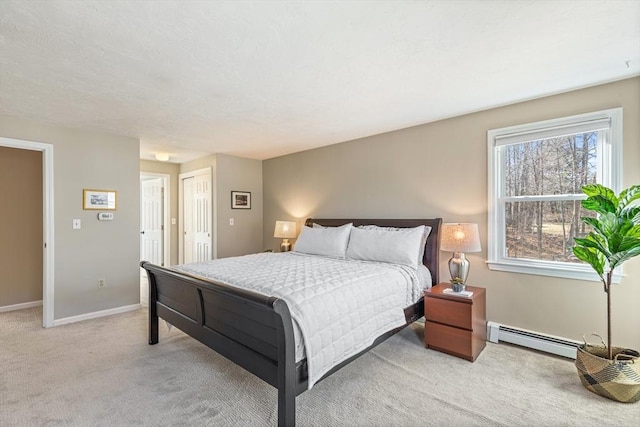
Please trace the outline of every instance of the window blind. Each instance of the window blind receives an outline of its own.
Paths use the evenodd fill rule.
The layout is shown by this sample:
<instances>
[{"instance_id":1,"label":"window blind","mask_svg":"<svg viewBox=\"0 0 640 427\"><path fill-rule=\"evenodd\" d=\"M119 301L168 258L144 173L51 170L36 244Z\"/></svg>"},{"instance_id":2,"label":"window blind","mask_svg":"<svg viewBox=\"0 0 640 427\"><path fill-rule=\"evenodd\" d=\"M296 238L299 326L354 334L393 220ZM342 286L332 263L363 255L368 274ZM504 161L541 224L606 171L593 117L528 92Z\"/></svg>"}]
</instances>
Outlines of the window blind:
<instances>
[{"instance_id":1,"label":"window blind","mask_svg":"<svg viewBox=\"0 0 640 427\"><path fill-rule=\"evenodd\" d=\"M509 133L495 136L495 146L500 146L509 145L527 142L562 136L605 130L611 128L611 121L609 117L582 122L551 127L547 127L540 129L532 129L513 133Z\"/></svg>"}]
</instances>

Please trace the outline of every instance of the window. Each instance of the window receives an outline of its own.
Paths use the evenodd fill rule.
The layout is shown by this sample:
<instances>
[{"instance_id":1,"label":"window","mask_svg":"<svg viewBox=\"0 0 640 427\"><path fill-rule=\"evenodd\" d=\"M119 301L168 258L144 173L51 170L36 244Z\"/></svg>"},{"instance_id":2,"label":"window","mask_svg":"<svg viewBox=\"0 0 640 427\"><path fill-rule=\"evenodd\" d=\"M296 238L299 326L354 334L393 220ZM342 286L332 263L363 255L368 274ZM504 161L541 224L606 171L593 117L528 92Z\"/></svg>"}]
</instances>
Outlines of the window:
<instances>
[{"instance_id":1,"label":"window","mask_svg":"<svg viewBox=\"0 0 640 427\"><path fill-rule=\"evenodd\" d=\"M622 141L622 107L598 112L488 131L489 210L488 263L490 269L589 280L599 280L591 268L573 256L574 237L582 237L590 231L580 218L592 214L581 207L581 200L586 198L580 189L586 184L600 183L620 192ZM620 280L620 271L613 280Z\"/></svg>"}]
</instances>

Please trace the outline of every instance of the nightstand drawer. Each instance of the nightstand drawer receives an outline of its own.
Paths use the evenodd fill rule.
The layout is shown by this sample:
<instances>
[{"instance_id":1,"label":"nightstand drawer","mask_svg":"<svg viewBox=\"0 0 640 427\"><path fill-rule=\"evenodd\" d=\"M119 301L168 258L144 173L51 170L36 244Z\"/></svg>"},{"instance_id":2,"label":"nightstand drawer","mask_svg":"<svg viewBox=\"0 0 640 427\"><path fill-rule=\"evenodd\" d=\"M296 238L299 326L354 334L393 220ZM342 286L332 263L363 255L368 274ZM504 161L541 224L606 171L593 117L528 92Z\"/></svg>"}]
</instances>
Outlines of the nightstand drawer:
<instances>
[{"instance_id":1,"label":"nightstand drawer","mask_svg":"<svg viewBox=\"0 0 640 427\"><path fill-rule=\"evenodd\" d=\"M425 298L425 320L430 321L437 322L469 330L473 330L472 319L472 308L471 301L465 301L460 297L461 302L448 300L437 298Z\"/></svg>"},{"instance_id":2,"label":"nightstand drawer","mask_svg":"<svg viewBox=\"0 0 640 427\"><path fill-rule=\"evenodd\" d=\"M471 360L475 359L472 350L472 332L467 330L460 329L440 324L427 321L425 324L425 341L428 348L431 348Z\"/></svg>"}]
</instances>

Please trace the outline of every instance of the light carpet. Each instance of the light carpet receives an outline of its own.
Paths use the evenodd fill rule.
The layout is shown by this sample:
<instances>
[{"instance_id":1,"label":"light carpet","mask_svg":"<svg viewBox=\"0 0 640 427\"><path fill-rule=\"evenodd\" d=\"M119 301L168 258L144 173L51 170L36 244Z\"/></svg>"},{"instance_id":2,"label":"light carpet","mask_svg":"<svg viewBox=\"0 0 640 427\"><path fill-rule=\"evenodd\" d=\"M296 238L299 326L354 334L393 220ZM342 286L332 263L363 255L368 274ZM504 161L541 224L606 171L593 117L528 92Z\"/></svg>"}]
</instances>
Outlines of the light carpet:
<instances>
[{"instance_id":1,"label":"light carpet","mask_svg":"<svg viewBox=\"0 0 640 427\"><path fill-rule=\"evenodd\" d=\"M147 314L146 309L43 330L40 308L0 314L0 426L272 426L277 424L277 399L276 390L175 328L170 330L161 322L160 344L147 345ZM298 426L635 426L640 424L640 404L620 404L590 393L580 384L572 361L505 344L488 344L475 363L424 348L422 343L423 325L414 324L296 398Z\"/></svg>"}]
</instances>

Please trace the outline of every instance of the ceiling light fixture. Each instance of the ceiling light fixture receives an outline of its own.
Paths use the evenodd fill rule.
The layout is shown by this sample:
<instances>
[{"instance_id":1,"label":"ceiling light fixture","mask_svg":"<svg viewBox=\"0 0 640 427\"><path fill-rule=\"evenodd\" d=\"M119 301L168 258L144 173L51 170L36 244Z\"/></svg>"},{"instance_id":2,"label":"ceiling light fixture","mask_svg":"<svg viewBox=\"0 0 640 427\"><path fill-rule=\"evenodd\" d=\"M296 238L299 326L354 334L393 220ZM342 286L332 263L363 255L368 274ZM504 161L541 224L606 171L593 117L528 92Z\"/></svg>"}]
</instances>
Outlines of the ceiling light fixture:
<instances>
[{"instance_id":1,"label":"ceiling light fixture","mask_svg":"<svg viewBox=\"0 0 640 427\"><path fill-rule=\"evenodd\" d=\"M155 159L159 161L167 161L170 159L170 155L166 153L156 153L155 155Z\"/></svg>"}]
</instances>

